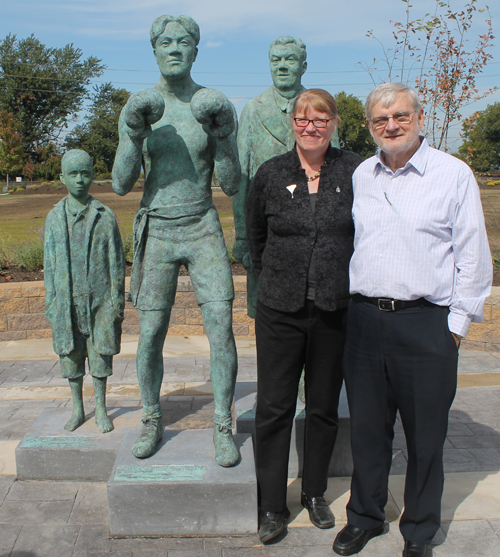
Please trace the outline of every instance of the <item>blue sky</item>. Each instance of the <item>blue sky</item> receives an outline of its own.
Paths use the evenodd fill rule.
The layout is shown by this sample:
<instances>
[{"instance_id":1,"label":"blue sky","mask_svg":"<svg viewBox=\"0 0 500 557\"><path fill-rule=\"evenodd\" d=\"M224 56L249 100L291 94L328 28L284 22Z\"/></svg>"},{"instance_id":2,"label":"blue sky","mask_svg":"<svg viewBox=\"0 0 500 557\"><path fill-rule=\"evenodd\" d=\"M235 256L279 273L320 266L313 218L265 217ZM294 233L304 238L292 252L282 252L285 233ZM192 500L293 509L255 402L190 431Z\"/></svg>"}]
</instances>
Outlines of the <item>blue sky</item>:
<instances>
[{"instance_id":1,"label":"blue sky","mask_svg":"<svg viewBox=\"0 0 500 557\"><path fill-rule=\"evenodd\" d=\"M96 56L109 68L97 82L109 81L132 92L155 84L159 78L149 39L149 30L153 19L163 14L192 16L200 25L201 35L198 58L193 67L193 77L199 84L219 89L232 99L239 113L247 101L271 85L267 55L270 42L280 35L298 36L307 44L308 70L302 80L306 87L320 86L334 94L342 90L364 99L373 86L370 76L358 66L358 62L369 62L382 56L382 50L376 41L365 36L370 29L387 46L393 45L391 21L404 21L406 4L400 0L352 0L345 2L330 0L210 0L157 1L153 0L18 0L11 2L4 0L0 15L0 39L13 32L21 39L33 34L48 46L59 47L71 43L82 50L85 57ZM477 87L481 90L500 85L500 38L490 52L494 58L477 82ZM414 0L415 6L411 8L411 20L434 10L435 0ZM476 13L474 27L467 33L471 43L487 29L484 24L485 14ZM500 36L500 2L494 1L490 7L495 35ZM500 90L489 97L466 109L465 114L485 108L488 103L500 101ZM465 0L450 0L452 8L458 11L465 5ZM386 74L382 70L374 75L382 80ZM459 126L449 134L458 138Z\"/></svg>"}]
</instances>

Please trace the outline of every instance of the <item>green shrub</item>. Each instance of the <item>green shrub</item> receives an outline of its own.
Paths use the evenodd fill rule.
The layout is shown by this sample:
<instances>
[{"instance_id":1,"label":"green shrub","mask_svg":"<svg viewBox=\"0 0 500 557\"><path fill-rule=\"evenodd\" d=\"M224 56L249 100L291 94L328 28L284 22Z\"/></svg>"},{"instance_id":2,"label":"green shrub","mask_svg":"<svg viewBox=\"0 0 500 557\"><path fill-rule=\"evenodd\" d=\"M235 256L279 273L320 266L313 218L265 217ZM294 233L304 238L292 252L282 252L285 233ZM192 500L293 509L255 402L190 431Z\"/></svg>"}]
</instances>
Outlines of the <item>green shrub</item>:
<instances>
[{"instance_id":1,"label":"green shrub","mask_svg":"<svg viewBox=\"0 0 500 557\"><path fill-rule=\"evenodd\" d=\"M20 187L17 187L15 190L15 192L20 192L24 191L24 188Z\"/></svg>"},{"instance_id":2,"label":"green shrub","mask_svg":"<svg viewBox=\"0 0 500 557\"><path fill-rule=\"evenodd\" d=\"M41 185L41 187L45 187L50 186L50 183L48 182L42 182Z\"/></svg>"},{"instance_id":3,"label":"green shrub","mask_svg":"<svg viewBox=\"0 0 500 557\"><path fill-rule=\"evenodd\" d=\"M122 240L125 258L126 262L133 262L133 234L122 228L121 232L122 236Z\"/></svg>"},{"instance_id":4,"label":"green shrub","mask_svg":"<svg viewBox=\"0 0 500 557\"><path fill-rule=\"evenodd\" d=\"M140 182L136 182L135 185L136 188L142 188L142 184Z\"/></svg>"},{"instance_id":5,"label":"green shrub","mask_svg":"<svg viewBox=\"0 0 500 557\"><path fill-rule=\"evenodd\" d=\"M37 271L43 268L44 258L44 247L42 238L38 238L34 239L30 239L23 243L19 242L11 246L9 260L10 266L24 269L28 271Z\"/></svg>"},{"instance_id":6,"label":"green shrub","mask_svg":"<svg viewBox=\"0 0 500 557\"><path fill-rule=\"evenodd\" d=\"M35 190L39 189L39 186L35 185L33 185L32 188L33 191L37 191Z\"/></svg>"},{"instance_id":7,"label":"green shrub","mask_svg":"<svg viewBox=\"0 0 500 557\"><path fill-rule=\"evenodd\" d=\"M0 269L4 268L8 266L8 257L3 245L0 244Z\"/></svg>"}]
</instances>

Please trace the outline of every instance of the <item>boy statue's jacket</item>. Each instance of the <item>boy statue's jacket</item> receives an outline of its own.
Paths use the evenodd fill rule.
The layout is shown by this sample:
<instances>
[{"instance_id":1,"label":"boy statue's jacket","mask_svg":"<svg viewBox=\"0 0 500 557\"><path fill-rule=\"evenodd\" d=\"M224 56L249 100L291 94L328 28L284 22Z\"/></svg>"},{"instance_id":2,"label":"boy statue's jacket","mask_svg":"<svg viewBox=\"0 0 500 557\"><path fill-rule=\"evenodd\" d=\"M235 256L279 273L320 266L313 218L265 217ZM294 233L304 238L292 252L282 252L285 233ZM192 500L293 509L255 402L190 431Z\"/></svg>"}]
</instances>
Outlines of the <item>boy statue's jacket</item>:
<instances>
[{"instance_id":1,"label":"boy statue's jacket","mask_svg":"<svg viewBox=\"0 0 500 557\"><path fill-rule=\"evenodd\" d=\"M114 355L120 352L121 326L124 316L124 287L125 265L124 254L120 234L114 213L96 199L90 196L85 238L85 242L82 246L86 253L85 266L87 280L88 304L88 314L90 318L90 338L97 353L105 355ZM59 355L69 354L74 348L73 323L71 310L72 300L69 238L66 211L67 196L56 204L47 217L45 227L45 239L44 270L46 317L51 325L54 351Z\"/></svg>"}]
</instances>

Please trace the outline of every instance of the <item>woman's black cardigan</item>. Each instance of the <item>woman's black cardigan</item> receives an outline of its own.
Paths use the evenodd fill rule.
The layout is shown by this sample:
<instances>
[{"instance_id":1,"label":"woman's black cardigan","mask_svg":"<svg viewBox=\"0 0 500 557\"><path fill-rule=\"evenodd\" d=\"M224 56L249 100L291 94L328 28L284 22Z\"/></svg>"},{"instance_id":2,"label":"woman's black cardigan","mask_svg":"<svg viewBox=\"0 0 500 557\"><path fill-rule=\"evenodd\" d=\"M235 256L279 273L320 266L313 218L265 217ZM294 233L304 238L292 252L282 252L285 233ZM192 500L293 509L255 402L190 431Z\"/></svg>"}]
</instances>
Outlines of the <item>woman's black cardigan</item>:
<instances>
[{"instance_id":1,"label":"woman's black cardigan","mask_svg":"<svg viewBox=\"0 0 500 557\"><path fill-rule=\"evenodd\" d=\"M321 174L315 212L312 211L305 171L300 166L300 161L296 148L282 155L268 160L257 171L248 195L246 220L248 245L254 269L259 278L258 299L262 304L278 311L291 312L297 311L305 305L308 271L312 252L315 247L315 268L316 276L315 303L321 310L332 311L347 307L349 295L349 262L353 252L354 227L351 212L353 199L352 174L362 160L357 154L329 147L325 156L326 164L321 167ZM286 187L296 185L293 193Z\"/></svg>"}]
</instances>

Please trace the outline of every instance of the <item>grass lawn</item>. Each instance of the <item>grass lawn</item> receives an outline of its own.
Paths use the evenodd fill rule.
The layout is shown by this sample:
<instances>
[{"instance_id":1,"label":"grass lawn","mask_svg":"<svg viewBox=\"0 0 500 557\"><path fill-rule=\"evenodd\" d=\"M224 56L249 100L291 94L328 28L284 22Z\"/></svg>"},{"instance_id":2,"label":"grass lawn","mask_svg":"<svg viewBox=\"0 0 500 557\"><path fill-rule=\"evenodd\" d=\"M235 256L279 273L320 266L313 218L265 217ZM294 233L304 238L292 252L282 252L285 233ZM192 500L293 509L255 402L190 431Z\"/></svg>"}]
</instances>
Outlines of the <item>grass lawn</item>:
<instances>
[{"instance_id":1,"label":"grass lawn","mask_svg":"<svg viewBox=\"0 0 500 557\"><path fill-rule=\"evenodd\" d=\"M7 249L17 244L38 240L41 236L47 215L54 205L62 199L67 193L66 187L60 190L46 189L44 193L39 193L43 188L35 192L14 194L0 196L0 249ZM90 193L114 211L124 240L132 231L134 218L139 208L142 195L142 189L134 189L122 198L113 192L109 183L101 185L92 184ZM219 214L225 238L230 254L235 240L234 223L232 208L232 200L220 191L213 191L214 202Z\"/></svg>"}]
</instances>

